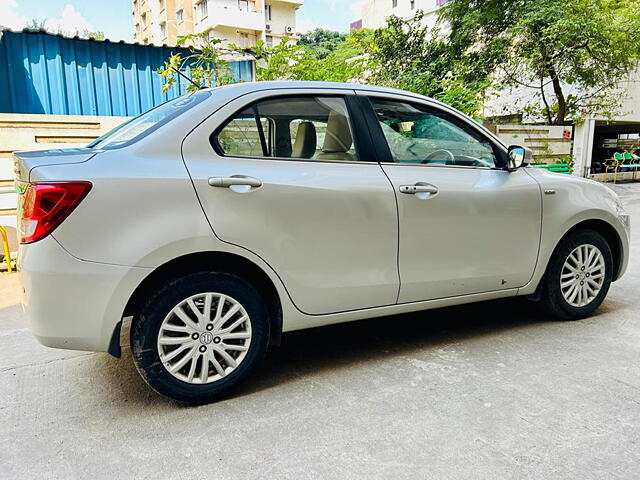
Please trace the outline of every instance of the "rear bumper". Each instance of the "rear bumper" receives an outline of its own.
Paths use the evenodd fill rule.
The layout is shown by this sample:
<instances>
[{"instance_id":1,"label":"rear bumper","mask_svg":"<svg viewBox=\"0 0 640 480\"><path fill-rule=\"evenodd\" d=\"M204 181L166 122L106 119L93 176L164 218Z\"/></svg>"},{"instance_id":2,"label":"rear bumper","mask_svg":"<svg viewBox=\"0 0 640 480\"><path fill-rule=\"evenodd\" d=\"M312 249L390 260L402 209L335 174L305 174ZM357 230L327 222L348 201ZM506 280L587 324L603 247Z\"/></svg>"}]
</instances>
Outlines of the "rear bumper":
<instances>
[{"instance_id":1,"label":"rear bumper","mask_svg":"<svg viewBox=\"0 0 640 480\"><path fill-rule=\"evenodd\" d=\"M27 317L30 329L39 342L49 347L91 351L108 351L111 336L123 313L126 303L135 289L152 269L129 267L84 261L70 255L51 235L33 244L21 245L19 249L18 267L23 289L22 305Z\"/></svg>"}]
</instances>

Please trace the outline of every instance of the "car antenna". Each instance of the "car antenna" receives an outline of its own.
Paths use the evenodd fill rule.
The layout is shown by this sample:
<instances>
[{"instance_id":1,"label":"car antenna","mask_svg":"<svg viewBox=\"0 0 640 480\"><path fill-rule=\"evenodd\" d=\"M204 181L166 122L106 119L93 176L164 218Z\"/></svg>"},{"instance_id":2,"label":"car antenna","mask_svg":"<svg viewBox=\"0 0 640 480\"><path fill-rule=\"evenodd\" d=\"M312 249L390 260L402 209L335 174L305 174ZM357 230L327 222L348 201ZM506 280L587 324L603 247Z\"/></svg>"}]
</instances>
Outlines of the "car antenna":
<instances>
[{"instance_id":1,"label":"car antenna","mask_svg":"<svg viewBox=\"0 0 640 480\"><path fill-rule=\"evenodd\" d=\"M171 66L172 71L173 70L179 75L188 81L199 89L203 89L207 87L205 87L200 85L189 77L181 72L177 69L175 67Z\"/></svg>"}]
</instances>

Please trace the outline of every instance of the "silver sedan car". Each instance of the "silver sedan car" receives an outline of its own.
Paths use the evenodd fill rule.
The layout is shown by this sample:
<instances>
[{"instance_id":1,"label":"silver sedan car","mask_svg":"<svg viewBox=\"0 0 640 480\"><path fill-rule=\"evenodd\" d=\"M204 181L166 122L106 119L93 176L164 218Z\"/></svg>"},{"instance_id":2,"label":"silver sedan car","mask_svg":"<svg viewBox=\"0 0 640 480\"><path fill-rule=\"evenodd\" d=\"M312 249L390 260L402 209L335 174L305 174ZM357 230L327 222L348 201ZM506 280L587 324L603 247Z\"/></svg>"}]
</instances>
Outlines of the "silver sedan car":
<instances>
[{"instance_id":1,"label":"silver sedan car","mask_svg":"<svg viewBox=\"0 0 640 480\"><path fill-rule=\"evenodd\" d=\"M20 267L30 328L40 342L51 347L108 352L119 358L121 325L130 321L131 346L136 366L148 384L163 395L185 402L207 402L225 394L250 374L270 346L279 344L283 332L349 321L505 297L524 296L541 304L551 315L569 320L588 316L603 302L611 283L623 275L628 261L629 219L615 194L603 185L577 177L527 167L532 154L524 147L505 145L485 128L448 106L414 93L362 85L296 82L246 83L199 91L176 98L122 125L84 148L14 154L20 200Z\"/></svg>"}]
</instances>

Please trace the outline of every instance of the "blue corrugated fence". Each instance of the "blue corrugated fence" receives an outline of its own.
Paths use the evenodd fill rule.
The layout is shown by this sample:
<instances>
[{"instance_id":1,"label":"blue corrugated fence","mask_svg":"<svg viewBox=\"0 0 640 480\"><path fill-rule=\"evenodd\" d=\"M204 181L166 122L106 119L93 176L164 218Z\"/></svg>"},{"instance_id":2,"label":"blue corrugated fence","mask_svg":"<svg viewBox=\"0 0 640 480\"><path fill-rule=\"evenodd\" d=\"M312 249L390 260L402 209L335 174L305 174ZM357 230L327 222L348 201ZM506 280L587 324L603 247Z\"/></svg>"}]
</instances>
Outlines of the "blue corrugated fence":
<instances>
[{"instance_id":1,"label":"blue corrugated fence","mask_svg":"<svg viewBox=\"0 0 640 480\"><path fill-rule=\"evenodd\" d=\"M41 32L15 32L6 30L0 32L0 113L29 113L74 115L135 116L185 92L187 81L181 79L165 94L161 94L162 78L154 72L175 52L189 53L184 49L68 38ZM238 61L231 64L236 81L252 81L252 61Z\"/></svg>"}]
</instances>

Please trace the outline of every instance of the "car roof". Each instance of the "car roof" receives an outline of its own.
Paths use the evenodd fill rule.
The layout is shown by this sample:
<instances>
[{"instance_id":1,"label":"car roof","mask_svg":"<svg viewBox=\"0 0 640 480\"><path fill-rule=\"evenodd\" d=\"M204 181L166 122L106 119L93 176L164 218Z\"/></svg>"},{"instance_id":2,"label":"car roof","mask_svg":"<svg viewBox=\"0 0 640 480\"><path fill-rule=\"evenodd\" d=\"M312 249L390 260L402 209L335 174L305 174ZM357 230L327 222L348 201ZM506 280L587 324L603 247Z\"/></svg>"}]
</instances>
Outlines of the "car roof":
<instances>
[{"instance_id":1,"label":"car roof","mask_svg":"<svg viewBox=\"0 0 640 480\"><path fill-rule=\"evenodd\" d=\"M347 89L351 90L398 94L407 96L411 96L424 99L428 97L404 90L393 88L362 84L333 82L315 81L280 80L278 81L270 81L244 82L206 89L206 90L233 89L238 93L245 92L281 89L301 88L312 89ZM429 98L430 101L436 101L430 98Z\"/></svg>"}]
</instances>

